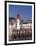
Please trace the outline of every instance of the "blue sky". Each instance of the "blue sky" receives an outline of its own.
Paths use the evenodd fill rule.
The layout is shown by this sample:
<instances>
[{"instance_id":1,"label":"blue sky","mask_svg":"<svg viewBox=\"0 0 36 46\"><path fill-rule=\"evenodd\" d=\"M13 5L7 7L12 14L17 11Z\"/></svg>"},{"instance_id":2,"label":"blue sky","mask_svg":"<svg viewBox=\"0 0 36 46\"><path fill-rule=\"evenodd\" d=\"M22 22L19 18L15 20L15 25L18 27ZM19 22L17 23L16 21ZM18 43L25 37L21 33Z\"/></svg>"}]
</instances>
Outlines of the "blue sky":
<instances>
[{"instance_id":1,"label":"blue sky","mask_svg":"<svg viewBox=\"0 0 36 46\"><path fill-rule=\"evenodd\" d=\"M24 19L27 20L31 20L32 18L32 6L29 6L25 5L27 6L21 5L9 5L9 16L12 17L16 17L17 14L19 14L24 21Z\"/></svg>"}]
</instances>

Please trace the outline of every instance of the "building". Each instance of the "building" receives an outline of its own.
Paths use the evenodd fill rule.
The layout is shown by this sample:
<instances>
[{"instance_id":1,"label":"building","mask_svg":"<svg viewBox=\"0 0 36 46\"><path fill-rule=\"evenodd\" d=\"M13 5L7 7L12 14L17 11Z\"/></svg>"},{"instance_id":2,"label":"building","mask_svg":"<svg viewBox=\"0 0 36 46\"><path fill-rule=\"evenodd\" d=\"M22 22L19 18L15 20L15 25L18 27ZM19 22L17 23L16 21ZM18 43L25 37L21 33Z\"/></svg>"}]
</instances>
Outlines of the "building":
<instances>
[{"instance_id":1,"label":"building","mask_svg":"<svg viewBox=\"0 0 36 46\"><path fill-rule=\"evenodd\" d=\"M31 29L32 27L32 22L31 21L27 21L23 23L22 24L21 28L25 28L26 30L26 28Z\"/></svg>"},{"instance_id":2,"label":"building","mask_svg":"<svg viewBox=\"0 0 36 46\"><path fill-rule=\"evenodd\" d=\"M20 16L21 15L17 14L16 19L16 29L19 30L20 28Z\"/></svg>"},{"instance_id":3,"label":"building","mask_svg":"<svg viewBox=\"0 0 36 46\"><path fill-rule=\"evenodd\" d=\"M11 39L10 35L11 36L13 32L13 29L15 29L15 24L16 26L15 22L15 18L14 17L10 17L9 20L9 35L10 39Z\"/></svg>"},{"instance_id":4,"label":"building","mask_svg":"<svg viewBox=\"0 0 36 46\"><path fill-rule=\"evenodd\" d=\"M11 25L13 30L14 28L15 30L15 24L16 26L15 22L16 24L15 19L14 17L10 17L9 20L9 27Z\"/></svg>"},{"instance_id":5,"label":"building","mask_svg":"<svg viewBox=\"0 0 36 46\"><path fill-rule=\"evenodd\" d=\"M23 31L24 36L26 32L26 36L27 35L29 31L29 34L31 34L32 28L32 21L30 20L25 21L21 20L20 21L20 16L21 15L17 14L16 18L12 17L9 18L9 36L13 35L11 34L15 34L20 33L21 35ZM22 30L21 31L21 29L22 29ZM18 32L17 31L18 29ZM16 32L17 32L18 33L16 33Z\"/></svg>"},{"instance_id":6,"label":"building","mask_svg":"<svg viewBox=\"0 0 36 46\"><path fill-rule=\"evenodd\" d=\"M21 22L20 17L20 16L21 15L17 14L16 18L12 17L9 18L9 27L11 24L12 28L12 29L16 29L19 30L21 28L32 28L32 21L30 20L24 21L22 20Z\"/></svg>"}]
</instances>

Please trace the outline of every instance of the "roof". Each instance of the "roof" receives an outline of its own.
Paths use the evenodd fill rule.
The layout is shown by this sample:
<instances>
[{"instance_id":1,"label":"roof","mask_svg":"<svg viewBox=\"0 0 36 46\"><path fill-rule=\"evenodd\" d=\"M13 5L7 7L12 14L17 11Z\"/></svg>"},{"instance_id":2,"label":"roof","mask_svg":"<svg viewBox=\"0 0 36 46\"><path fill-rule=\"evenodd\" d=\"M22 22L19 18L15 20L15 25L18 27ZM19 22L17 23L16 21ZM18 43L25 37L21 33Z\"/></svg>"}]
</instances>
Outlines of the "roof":
<instances>
[{"instance_id":1,"label":"roof","mask_svg":"<svg viewBox=\"0 0 36 46\"><path fill-rule=\"evenodd\" d=\"M14 20L15 22L15 18L13 17L9 17L9 21L10 21Z\"/></svg>"},{"instance_id":2,"label":"roof","mask_svg":"<svg viewBox=\"0 0 36 46\"><path fill-rule=\"evenodd\" d=\"M21 22L24 24L32 23L32 21L31 20L27 21L29 20Z\"/></svg>"}]
</instances>

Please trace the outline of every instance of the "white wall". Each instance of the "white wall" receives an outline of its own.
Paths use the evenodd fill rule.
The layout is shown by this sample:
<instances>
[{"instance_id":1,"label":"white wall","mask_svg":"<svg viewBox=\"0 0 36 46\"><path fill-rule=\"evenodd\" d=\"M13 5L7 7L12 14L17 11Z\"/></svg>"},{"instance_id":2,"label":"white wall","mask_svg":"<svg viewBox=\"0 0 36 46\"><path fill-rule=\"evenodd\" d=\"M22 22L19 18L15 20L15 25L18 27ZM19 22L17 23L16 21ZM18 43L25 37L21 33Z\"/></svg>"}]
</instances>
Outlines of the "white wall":
<instances>
[{"instance_id":1,"label":"white wall","mask_svg":"<svg viewBox=\"0 0 36 46\"><path fill-rule=\"evenodd\" d=\"M8 1L25 1L30 2L28 1L32 2L35 2L35 0L5 0Z\"/></svg>"},{"instance_id":2,"label":"white wall","mask_svg":"<svg viewBox=\"0 0 36 46\"><path fill-rule=\"evenodd\" d=\"M27 28L31 28L32 26L32 23L28 23L30 24L22 24L22 28ZM30 26L31 26L31 27L30 27Z\"/></svg>"},{"instance_id":3,"label":"white wall","mask_svg":"<svg viewBox=\"0 0 36 46\"><path fill-rule=\"evenodd\" d=\"M36 41L36 3L35 5L35 43Z\"/></svg>"},{"instance_id":4,"label":"white wall","mask_svg":"<svg viewBox=\"0 0 36 46\"><path fill-rule=\"evenodd\" d=\"M17 24L16 26L18 27L15 28L19 30L20 28L20 20L19 19L15 20L17 21L16 25Z\"/></svg>"}]
</instances>

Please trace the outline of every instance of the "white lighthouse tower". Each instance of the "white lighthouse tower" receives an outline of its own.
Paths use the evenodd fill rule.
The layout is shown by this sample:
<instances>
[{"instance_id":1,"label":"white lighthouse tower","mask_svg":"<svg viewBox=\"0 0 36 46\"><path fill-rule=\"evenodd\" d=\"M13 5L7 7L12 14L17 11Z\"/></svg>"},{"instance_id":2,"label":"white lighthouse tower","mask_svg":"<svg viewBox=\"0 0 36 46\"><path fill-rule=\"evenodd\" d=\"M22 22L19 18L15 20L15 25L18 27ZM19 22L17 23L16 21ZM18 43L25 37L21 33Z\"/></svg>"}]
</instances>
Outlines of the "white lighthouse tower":
<instances>
[{"instance_id":1,"label":"white lighthouse tower","mask_svg":"<svg viewBox=\"0 0 36 46\"><path fill-rule=\"evenodd\" d=\"M16 19L16 29L19 30L20 28L20 16L21 15L17 14Z\"/></svg>"}]
</instances>

